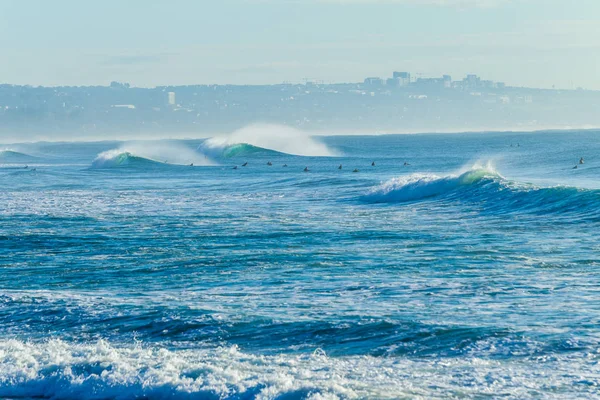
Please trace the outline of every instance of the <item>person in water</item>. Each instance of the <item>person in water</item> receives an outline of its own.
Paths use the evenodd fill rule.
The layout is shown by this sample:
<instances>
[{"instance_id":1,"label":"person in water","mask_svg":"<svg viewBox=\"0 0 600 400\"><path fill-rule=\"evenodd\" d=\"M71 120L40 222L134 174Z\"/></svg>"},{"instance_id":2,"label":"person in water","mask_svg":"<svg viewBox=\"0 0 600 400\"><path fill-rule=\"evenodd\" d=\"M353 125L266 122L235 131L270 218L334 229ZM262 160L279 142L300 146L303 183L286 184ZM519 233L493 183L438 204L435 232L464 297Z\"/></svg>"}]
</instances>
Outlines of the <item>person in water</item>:
<instances>
[{"instance_id":1,"label":"person in water","mask_svg":"<svg viewBox=\"0 0 600 400\"><path fill-rule=\"evenodd\" d=\"M243 167L247 166L248 162L246 162L242 164L242 168Z\"/></svg>"},{"instance_id":2,"label":"person in water","mask_svg":"<svg viewBox=\"0 0 600 400\"><path fill-rule=\"evenodd\" d=\"M405 161L403 165L405 166L409 166L410 164L406 162Z\"/></svg>"},{"instance_id":3,"label":"person in water","mask_svg":"<svg viewBox=\"0 0 600 400\"><path fill-rule=\"evenodd\" d=\"M360 171L358 169L354 169L353 172L356 173Z\"/></svg>"},{"instance_id":4,"label":"person in water","mask_svg":"<svg viewBox=\"0 0 600 400\"><path fill-rule=\"evenodd\" d=\"M233 167L234 170L238 169L237 165Z\"/></svg>"},{"instance_id":5,"label":"person in water","mask_svg":"<svg viewBox=\"0 0 600 400\"><path fill-rule=\"evenodd\" d=\"M579 161L579 164L584 164L584 159L582 156Z\"/></svg>"},{"instance_id":6,"label":"person in water","mask_svg":"<svg viewBox=\"0 0 600 400\"><path fill-rule=\"evenodd\" d=\"M192 163L191 162L190 167L193 167L195 165Z\"/></svg>"},{"instance_id":7,"label":"person in water","mask_svg":"<svg viewBox=\"0 0 600 400\"><path fill-rule=\"evenodd\" d=\"M371 165L371 166L375 166L375 162L373 161Z\"/></svg>"},{"instance_id":8,"label":"person in water","mask_svg":"<svg viewBox=\"0 0 600 400\"><path fill-rule=\"evenodd\" d=\"M305 167L304 172L308 172L309 171L308 167Z\"/></svg>"},{"instance_id":9,"label":"person in water","mask_svg":"<svg viewBox=\"0 0 600 400\"><path fill-rule=\"evenodd\" d=\"M268 162L267 163L268 166L272 166L272 164L270 161Z\"/></svg>"},{"instance_id":10,"label":"person in water","mask_svg":"<svg viewBox=\"0 0 600 400\"><path fill-rule=\"evenodd\" d=\"M340 164L338 168L338 170L341 170L342 168L342 164Z\"/></svg>"},{"instance_id":11,"label":"person in water","mask_svg":"<svg viewBox=\"0 0 600 400\"><path fill-rule=\"evenodd\" d=\"M287 167L289 165L285 164L284 163L283 167Z\"/></svg>"},{"instance_id":12,"label":"person in water","mask_svg":"<svg viewBox=\"0 0 600 400\"><path fill-rule=\"evenodd\" d=\"M578 165L576 165L571 169L578 169Z\"/></svg>"}]
</instances>

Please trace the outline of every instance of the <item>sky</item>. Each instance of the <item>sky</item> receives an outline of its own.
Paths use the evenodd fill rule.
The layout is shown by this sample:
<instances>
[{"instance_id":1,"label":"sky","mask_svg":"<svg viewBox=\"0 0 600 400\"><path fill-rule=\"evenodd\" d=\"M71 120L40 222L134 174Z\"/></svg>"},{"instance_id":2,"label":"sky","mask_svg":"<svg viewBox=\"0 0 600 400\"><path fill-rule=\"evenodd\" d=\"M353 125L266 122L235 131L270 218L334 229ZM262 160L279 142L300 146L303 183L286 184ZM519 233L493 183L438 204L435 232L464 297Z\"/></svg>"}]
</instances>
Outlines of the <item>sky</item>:
<instances>
[{"instance_id":1,"label":"sky","mask_svg":"<svg viewBox=\"0 0 600 400\"><path fill-rule=\"evenodd\" d=\"M53 86L106 85L113 81L127 82L134 86L149 87L161 85L206 84L264 84L311 81L336 82L359 82L368 76L389 77L393 71L410 71L414 76L433 77L448 73L457 81L469 73L514 86L600 89L600 0L127 0L0 0L0 83Z\"/></svg>"}]
</instances>

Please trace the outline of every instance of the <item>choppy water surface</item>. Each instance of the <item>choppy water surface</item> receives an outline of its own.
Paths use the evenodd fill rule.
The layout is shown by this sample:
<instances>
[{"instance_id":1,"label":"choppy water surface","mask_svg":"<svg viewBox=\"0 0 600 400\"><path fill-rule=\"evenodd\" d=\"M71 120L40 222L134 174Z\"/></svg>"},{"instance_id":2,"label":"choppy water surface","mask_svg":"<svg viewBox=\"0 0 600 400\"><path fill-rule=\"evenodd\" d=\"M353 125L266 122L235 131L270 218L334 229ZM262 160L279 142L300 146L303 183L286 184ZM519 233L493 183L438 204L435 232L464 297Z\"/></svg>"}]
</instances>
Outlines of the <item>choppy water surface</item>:
<instances>
[{"instance_id":1,"label":"choppy water surface","mask_svg":"<svg viewBox=\"0 0 600 400\"><path fill-rule=\"evenodd\" d=\"M531 134L480 134L305 138L254 142L235 137L224 140L135 143L43 143L0 146L0 397L96 399L162 398L243 399L466 398L592 398L600 395L600 132L535 133Z\"/></svg>"}]
</instances>

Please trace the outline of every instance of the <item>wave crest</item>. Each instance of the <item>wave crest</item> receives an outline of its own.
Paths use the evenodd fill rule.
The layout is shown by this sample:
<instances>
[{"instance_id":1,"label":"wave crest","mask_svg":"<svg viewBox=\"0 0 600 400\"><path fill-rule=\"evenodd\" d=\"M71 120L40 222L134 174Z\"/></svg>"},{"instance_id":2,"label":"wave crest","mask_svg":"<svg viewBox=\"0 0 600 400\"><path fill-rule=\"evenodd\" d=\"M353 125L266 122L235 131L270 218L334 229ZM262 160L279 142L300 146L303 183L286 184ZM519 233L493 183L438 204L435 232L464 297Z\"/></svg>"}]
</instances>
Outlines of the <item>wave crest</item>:
<instances>
[{"instance_id":1,"label":"wave crest","mask_svg":"<svg viewBox=\"0 0 600 400\"><path fill-rule=\"evenodd\" d=\"M432 175L413 175L392 179L378 186L362 197L363 201L374 203L398 203L424 200L434 198L444 201L452 201L469 202L478 205L480 211L496 214L525 212L540 215L554 214L564 217L566 221L574 223L581 219L592 221L600 221L600 190L584 189L564 186L542 187L507 180L493 170L483 169L473 169L462 174L443 177Z\"/></svg>"},{"instance_id":2,"label":"wave crest","mask_svg":"<svg viewBox=\"0 0 600 400\"><path fill-rule=\"evenodd\" d=\"M128 151L117 150L112 150L101 153L93 160L92 165L93 168L112 168L132 166L157 165L162 163L161 162L147 158L135 155Z\"/></svg>"},{"instance_id":3,"label":"wave crest","mask_svg":"<svg viewBox=\"0 0 600 400\"><path fill-rule=\"evenodd\" d=\"M169 142L152 143L136 142L132 142L122 147L100 153L92 162L92 168L99 168L134 167L162 167L168 165L188 166L192 164L195 166L201 166L212 165L212 162L204 155L184 146Z\"/></svg>"},{"instance_id":4,"label":"wave crest","mask_svg":"<svg viewBox=\"0 0 600 400\"><path fill-rule=\"evenodd\" d=\"M27 162L31 162L37 160L37 157L27 154L9 149L4 150L0 150L0 162L21 163Z\"/></svg>"},{"instance_id":5,"label":"wave crest","mask_svg":"<svg viewBox=\"0 0 600 400\"><path fill-rule=\"evenodd\" d=\"M201 145L201 149L210 153L215 152L224 157L231 157L240 154L245 154L260 151L273 151L292 155L303 156L336 156L336 153L323 143L306 133L299 130L284 126L261 124L246 127L236 131L229 135L221 137L215 137L208 139Z\"/></svg>"},{"instance_id":6,"label":"wave crest","mask_svg":"<svg viewBox=\"0 0 600 400\"><path fill-rule=\"evenodd\" d=\"M444 194L462 187L468 186L480 183L484 181L490 182L501 178L501 176L493 170L485 168L476 168L463 173L457 176L453 175L442 177L432 174L414 174L407 176L392 179L373 189L363 197L364 200L377 203L394 202L404 202L433 197Z\"/></svg>"}]
</instances>

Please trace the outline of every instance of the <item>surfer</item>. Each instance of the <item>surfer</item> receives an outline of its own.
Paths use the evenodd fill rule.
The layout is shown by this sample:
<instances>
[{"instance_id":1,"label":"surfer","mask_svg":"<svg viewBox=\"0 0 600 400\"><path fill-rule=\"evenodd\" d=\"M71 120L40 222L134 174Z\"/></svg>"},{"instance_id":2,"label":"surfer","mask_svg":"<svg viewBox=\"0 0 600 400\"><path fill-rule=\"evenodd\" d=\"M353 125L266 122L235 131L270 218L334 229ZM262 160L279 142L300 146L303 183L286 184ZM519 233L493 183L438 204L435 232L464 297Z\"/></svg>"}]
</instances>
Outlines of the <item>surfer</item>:
<instances>
[{"instance_id":1,"label":"surfer","mask_svg":"<svg viewBox=\"0 0 600 400\"><path fill-rule=\"evenodd\" d=\"M342 164L340 164L338 168L338 170L341 170L342 168Z\"/></svg>"},{"instance_id":2,"label":"surfer","mask_svg":"<svg viewBox=\"0 0 600 400\"><path fill-rule=\"evenodd\" d=\"M192 163L188 166L193 167L195 165Z\"/></svg>"},{"instance_id":3,"label":"surfer","mask_svg":"<svg viewBox=\"0 0 600 400\"><path fill-rule=\"evenodd\" d=\"M243 167L247 166L248 162L246 162L242 164L242 168Z\"/></svg>"},{"instance_id":4,"label":"surfer","mask_svg":"<svg viewBox=\"0 0 600 400\"><path fill-rule=\"evenodd\" d=\"M272 166L272 164L270 161L268 162L267 163L268 166Z\"/></svg>"},{"instance_id":5,"label":"surfer","mask_svg":"<svg viewBox=\"0 0 600 400\"><path fill-rule=\"evenodd\" d=\"M360 171L358 169L354 169L353 172L356 173Z\"/></svg>"},{"instance_id":6,"label":"surfer","mask_svg":"<svg viewBox=\"0 0 600 400\"><path fill-rule=\"evenodd\" d=\"M409 166L410 164L406 162L405 161L403 165L405 166Z\"/></svg>"},{"instance_id":7,"label":"surfer","mask_svg":"<svg viewBox=\"0 0 600 400\"><path fill-rule=\"evenodd\" d=\"M576 165L571 169L578 169L578 165Z\"/></svg>"},{"instance_id":8,"label":"surfer","mask_svg":"<svg viewBox=\"0 0 600 400\"><path fill-rule=\"evenodd\" d=\"M27 165L23 168L26 169L28 168L28 165Z\"/></svg>"},{"instance_id":9,"label":"surfer","mask_svg":"<svg viewBox=\"0 0 600 400\"><path fill-rule=\"evenodd\" d=\"M304 170L304 172L308 172L309 171L308 167L305 167Z\"/></svg>"},{"instance_id":10,"label":"surfer","mask_svg":"<svg viewBox=\"0 0 600 400\"><path fill-rule=\"evenodd\" d=\"M584 164L584 159L582 156L579 161L579 164Z\"/></svg>"},{"instance_id":11,"label":"surfer","mask_svg":"<svg viewBox=\"0 0 600 400\"><path fill-rule=\"evenodd\" d=\"M237 165L232 168L235 170L237 170L238 169Z\"/></svg>"},{"instance_id":12,"label":"surfer","mask_svg":"<svg viewBox=\"0 0 600 400\"><path fill-rule=\"evenodd\" d=\"M287 167L289 165L285 164L284 163L283 167Z\"/></svg>"},{"instance_id":13,"label":"surfer","mask_svg":"<svg viewBox=\"0 0 600 400\"><path fill-rule=\"evenodd\" d=\"M375 166L375 162L373 161L371 165L371 166Z\"/></svg>"}]
</instances>

